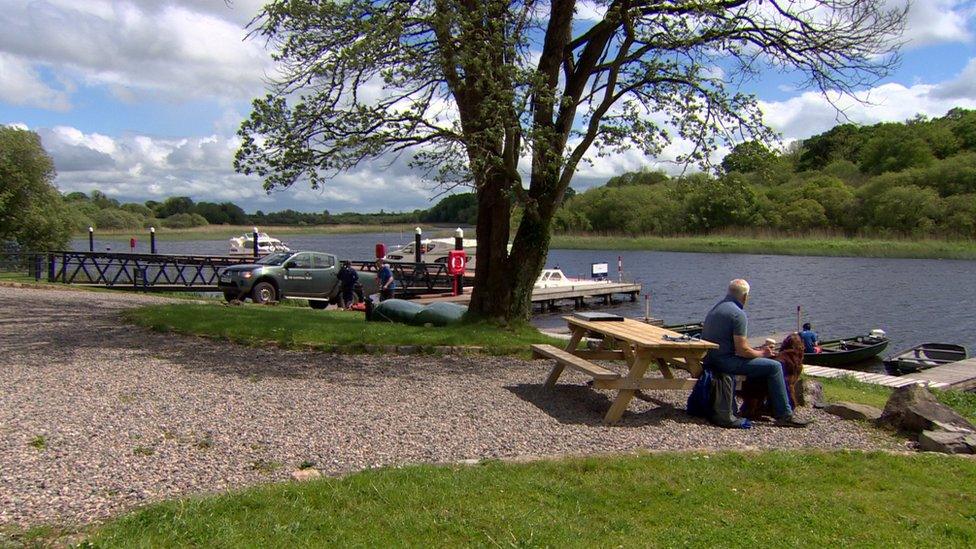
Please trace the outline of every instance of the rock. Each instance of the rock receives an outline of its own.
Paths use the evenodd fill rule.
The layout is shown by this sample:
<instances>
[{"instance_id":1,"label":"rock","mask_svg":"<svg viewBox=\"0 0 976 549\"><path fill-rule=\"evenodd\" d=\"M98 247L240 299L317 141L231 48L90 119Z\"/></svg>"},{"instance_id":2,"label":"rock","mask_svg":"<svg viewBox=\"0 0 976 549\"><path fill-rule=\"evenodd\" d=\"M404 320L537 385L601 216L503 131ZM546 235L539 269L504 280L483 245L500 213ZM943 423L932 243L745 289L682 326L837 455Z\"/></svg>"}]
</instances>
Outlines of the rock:
<instances>
[{"instance_id":1,"label":"rock","mask_svg":"<svg viewBox=\"0 0 976 549\"><path fill-rule=\"evenodd\" d=\"M951 454L972 454L976 453L976 435L958 432L938 431L932 431L926 430L921 433L918 440L920 449L926 451L930 451Z\"/></svg>"},{"instance_id":2,"label":"rock","mask_svg":"<svg viewBox=\"0 0 976 549\"><path fill-rule=\"evenodd\" d=\"M822 385L818 382L809 378L801 378L795 393L799 406L811 406L818 407L822 403L823 395L823 390Z\"/></svg>"},{"instance_id":3,"label":"rock","mask_svg":"<svg viewBox=\"0 0 976 549\"><path fill-rule=\"evenodd\" d=\"M418 347L415 345L403 345L397 347L397 353L405 355L412 355L418 353Z\"/></svg>"},{"instance_id":4,"label":"rock","mask_svg":"<svg viewBox=\"0 0 976 549\"><path fill-rule=\"evenodd\" d=\"M479 459L462 459L457 461L458 464L463 465L477 465L481 462L480 461Z\"/></svg>"},{"instance_id":5,"label":"rock","mask_svg":"<svg viewBox=\"0 0 976 549\"><path fill-rule=\"evenodd\" d=\"M882 410L868 405L848 402L836 402L828 404L824 407L824 411L847 420L865 420L874 421L879 419L882 414Z\"/></svg>"},{"instance_id":6,"label":"rock","mask_svg":"<svg viewBox=\"0 0 976 549\"><path fill-rule=\"evenodd\" d=\"M322 476L320 471L316 469L312 468L308 468L304 469L301 469L291 472L291 478L296 481L306 481L316 479Z\"/></svg>"},{"instance_id":7,"label":"rock","mask_svg":"<svg viewBox=\"0 0 976 549\"><path fill-rule=\"evenodd\" d=\"M928 389L919 385L910 385L895 389L888 401L879 422L900 430L915 433L926 431L943 430L952 429L958 432L976 433L976 427L966 419L952 409L938 402Z\"/></svg>"}]
</instances>

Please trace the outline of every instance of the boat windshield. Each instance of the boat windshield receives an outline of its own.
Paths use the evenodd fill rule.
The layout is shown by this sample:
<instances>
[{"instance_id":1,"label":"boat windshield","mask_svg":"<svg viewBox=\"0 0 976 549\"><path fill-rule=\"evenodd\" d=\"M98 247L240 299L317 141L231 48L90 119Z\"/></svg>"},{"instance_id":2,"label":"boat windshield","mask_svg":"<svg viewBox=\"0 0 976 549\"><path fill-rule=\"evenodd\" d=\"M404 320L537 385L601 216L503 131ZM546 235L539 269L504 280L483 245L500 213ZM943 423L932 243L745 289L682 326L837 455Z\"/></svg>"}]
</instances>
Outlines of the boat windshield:
<instances>
[{"instance_id":1,"label":"boat windshield","mask_svg":"<svg viewBox=\"0 0 976 549\"><path fill-rule=\"evenodd\" d=\"M254 263L265 265L271 265L276 266L281 265L294 254L288 253L273 253L268 255L267 255Z\"/></svg>"}]
</instances>

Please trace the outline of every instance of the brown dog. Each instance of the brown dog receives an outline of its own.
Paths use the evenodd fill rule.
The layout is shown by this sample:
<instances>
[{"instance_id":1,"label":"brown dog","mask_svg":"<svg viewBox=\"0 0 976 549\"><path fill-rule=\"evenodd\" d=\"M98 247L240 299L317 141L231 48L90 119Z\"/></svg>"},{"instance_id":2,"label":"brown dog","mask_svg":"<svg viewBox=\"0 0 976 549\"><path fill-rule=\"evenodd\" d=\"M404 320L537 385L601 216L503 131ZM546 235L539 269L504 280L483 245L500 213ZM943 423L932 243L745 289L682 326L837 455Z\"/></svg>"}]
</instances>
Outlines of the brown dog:
<instances>
[{"instance_id":1,"label":"brown dog","mask_svg":"<svg viewBox=\"0 0 976 549\"><path fill-rule=\"evenodd\" d=\"M796 404L795 392L797 383L802 373L802 365L804 354L804 345L802 340L796 332L786 337L782 343L775 359L780 362L783 370L788 398L791 407L795 408ZM765 379L746 379L743 383L739 393L743 400L739 415L751 419L757 419L764 415L773 416L771 407L767 401L768 395L767 385Z\"/></svg>"}]
</instances>

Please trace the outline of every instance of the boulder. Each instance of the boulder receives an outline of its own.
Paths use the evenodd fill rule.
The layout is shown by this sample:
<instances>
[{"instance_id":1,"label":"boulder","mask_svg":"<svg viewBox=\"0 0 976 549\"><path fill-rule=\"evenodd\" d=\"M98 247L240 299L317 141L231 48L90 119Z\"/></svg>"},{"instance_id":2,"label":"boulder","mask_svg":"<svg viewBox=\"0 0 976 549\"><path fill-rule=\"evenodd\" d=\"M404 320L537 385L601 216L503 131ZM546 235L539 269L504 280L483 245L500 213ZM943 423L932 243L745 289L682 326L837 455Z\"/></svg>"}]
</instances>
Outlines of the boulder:
<instances>
[{"instance_id":1,"label":"boulder","mask_svg":"<svg viewBox=\"0 0 976 549\"><path fill-rule=\"evenodd\" d=\"M921 433L918 440L920 449L924 451L930 451L951 454L972 454L976 453L976 434L956 432L938 431L930 431L926 430Z\"/></svg>"},{"instance_id":2,"label":"boulder","mask_svg":"<svg viewBox=\"0 0 976 549\"><path fill-rule=\"evenodd\" d=\"M798 386L795 394L798 406L809 406L818 407L822 403L823 395L823 390L822 385L818 382L809 378L801 378L798 383Z\"/></svg>"},{"instance_id":3,"label":"boulder","mask_svg":"<svg viewBox=\"0 0 976 549\"><path fill-rule=\"evenodd\" d=\"M883 425L887 425L899 430L914 433L950 429L964 433L976 433L976 427L965 418L950 408L938 402L928 389L919 385L910 385L895 389L886 404L879 422Z\"/></svg>"},{"instance_id":4,"label":"boulder","mask_svg":"<svg viewBox=\"0 0 976 549\"><path fill-rule=\"evenodd\" d=\"M824 411L847 420L863 420L874 421L879 419L882 415L882 410L868 405L848 402L836 402L828 404L824 407Z\"/></svg>"}]
</instances>

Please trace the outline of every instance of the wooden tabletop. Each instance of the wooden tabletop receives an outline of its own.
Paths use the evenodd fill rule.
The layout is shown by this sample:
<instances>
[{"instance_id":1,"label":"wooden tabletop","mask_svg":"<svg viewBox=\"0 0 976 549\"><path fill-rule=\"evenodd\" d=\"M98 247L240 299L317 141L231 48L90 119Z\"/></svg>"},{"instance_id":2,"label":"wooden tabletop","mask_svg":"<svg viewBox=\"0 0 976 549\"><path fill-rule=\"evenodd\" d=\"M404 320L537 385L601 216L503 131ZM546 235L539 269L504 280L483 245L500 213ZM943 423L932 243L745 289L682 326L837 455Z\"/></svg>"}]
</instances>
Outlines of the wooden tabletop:
<instances>
[{"instance_id":1,"label":"wooden tabletop","mask_svg":"<svg viewBox=\"0 0 976 549\"><path fill-rule=\"evenodd\" d=\"M696 339L688 341L671 341L664 339L665 334L671 337L682 337L682 334L660 327L630 319L625 319L621 321L588 321L572 316L564 316L570 327L579 327L645 348L668 349L707 350L719 347L715 343Z\"/></svg>"}]
</instances>

